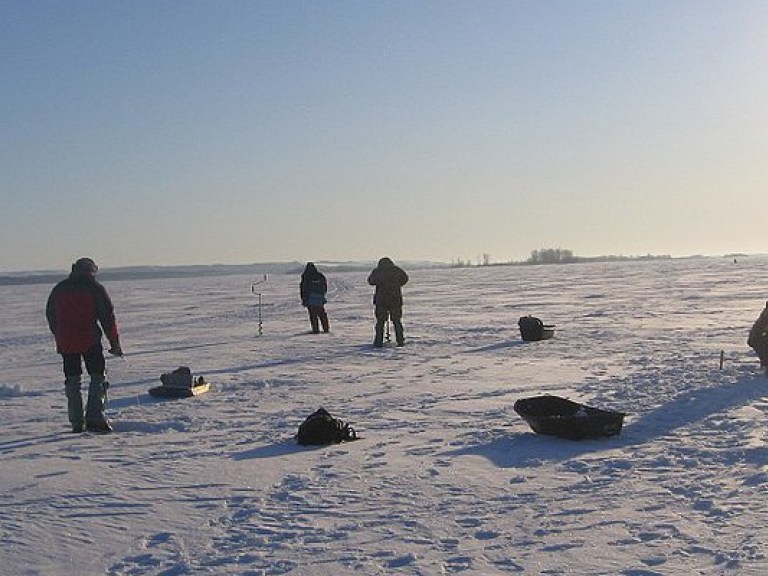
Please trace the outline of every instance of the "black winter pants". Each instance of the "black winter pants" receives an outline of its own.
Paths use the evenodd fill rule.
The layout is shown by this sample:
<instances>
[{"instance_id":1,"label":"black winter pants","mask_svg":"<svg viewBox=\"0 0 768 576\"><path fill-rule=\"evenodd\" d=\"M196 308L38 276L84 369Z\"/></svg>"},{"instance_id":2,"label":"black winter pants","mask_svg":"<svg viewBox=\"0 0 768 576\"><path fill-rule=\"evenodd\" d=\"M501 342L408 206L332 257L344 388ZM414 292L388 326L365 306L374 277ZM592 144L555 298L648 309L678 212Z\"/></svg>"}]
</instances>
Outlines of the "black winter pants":
<instances>
[{"instance_id":1,"label":"black winter pants","mask_svg":"<svg viewBox=\"0 0 768 576\"><path fill-rule=\"evenodd\" d=\"M327 313L323 305L308 305L308 312L313 333L318 333L321 324L324 332L329 332L329 322Z\"/></svg>"},{"instance_id":2,"label":"black winter pants","mask_svg":"<svg viewBox=\"0 0 768 576\"><path fill-rule=\"evenodd\" d=\"M762 334L755 337L750 337L747 344L755 351L759 358L761 367L768 368L768 335L762 335Z\"/></svg>"},{"instance_id":3,"label":"black winter pants","mask_svg":"<svg viewBox=\"0 0 768 576\"><path fill-rule=\"evenodd\" d=\"M86 369L89 374L97 374L104 375L105 371L105 360L101 343L99 342L84 353L62 354L63 362L63 368L65 377L76 376L82 375L82 364L84 361Z\"/></svg>"},{"instance_id":4,"label":"black winter pants","mask_svg":"<svg viewBox=\"0 0 768 576\"><path fill-rule=\"evenodd\" d=\"M402 306L389 306L391 307L377 305L375 308L375 314L376 320L375 329L374 346L379 347L383 345L384 333L384 326L387 320L391 319L394 327L397 344L401 346L405 343L404 334L404 329L402 323Z\"/></svg>"}]
</instances>

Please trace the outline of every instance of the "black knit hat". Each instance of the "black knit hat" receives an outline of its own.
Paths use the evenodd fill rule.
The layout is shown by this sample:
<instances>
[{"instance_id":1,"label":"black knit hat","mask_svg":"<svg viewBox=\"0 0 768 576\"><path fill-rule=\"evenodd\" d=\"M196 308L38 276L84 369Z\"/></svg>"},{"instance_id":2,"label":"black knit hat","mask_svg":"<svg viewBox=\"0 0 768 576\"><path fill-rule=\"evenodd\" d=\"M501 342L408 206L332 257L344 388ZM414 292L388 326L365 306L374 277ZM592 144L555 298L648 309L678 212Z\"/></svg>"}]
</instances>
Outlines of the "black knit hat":
<instances>
[{"instance_id":1,"label":"black knit hat","mask_svg":"<svg viewBox=\"0 0 768 576\"><path fill-rule=\"evenodd\" d=\"M98 271L98 267L94 260L90 258L85 257L77 260L72 266L72 273L78 275L87 275L94 276Z\"/></svg>"}]
</instances>

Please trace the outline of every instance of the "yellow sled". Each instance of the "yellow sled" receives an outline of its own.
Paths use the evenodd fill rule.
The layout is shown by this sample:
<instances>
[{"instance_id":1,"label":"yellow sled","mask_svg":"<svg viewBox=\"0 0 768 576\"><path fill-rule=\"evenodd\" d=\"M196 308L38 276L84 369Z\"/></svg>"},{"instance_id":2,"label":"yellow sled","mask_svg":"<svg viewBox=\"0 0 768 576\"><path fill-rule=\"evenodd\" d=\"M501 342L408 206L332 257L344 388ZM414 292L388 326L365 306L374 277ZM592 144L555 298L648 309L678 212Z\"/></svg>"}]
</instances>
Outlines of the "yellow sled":
<instances>
[{"instance_id":1,"label":"yellow sled","mask_svg":"<svg viewBox=\"0 0 768 576\"><path fill-rule=\"evenodd\" d=\"M181 398L197 396L209 391L210 387L210 383L206 382L205 383L189 387L171 387L162 385L149 389L149 394L155 397L168 398Z\"/></svg>"}]
</instances>

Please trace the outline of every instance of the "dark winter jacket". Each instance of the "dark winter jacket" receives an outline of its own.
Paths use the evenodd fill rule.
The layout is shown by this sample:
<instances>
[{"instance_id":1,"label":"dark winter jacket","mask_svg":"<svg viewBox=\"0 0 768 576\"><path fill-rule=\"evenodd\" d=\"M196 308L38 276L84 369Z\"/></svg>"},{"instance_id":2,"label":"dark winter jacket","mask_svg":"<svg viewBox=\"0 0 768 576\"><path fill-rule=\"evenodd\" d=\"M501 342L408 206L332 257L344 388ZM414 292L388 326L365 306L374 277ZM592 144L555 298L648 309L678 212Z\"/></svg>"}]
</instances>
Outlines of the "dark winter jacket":
<instances>
[{"instance_id":1,"label":"dark winter jacket","mask_svg":"<svg viewBox=\"0 0 768 576\"><path fill-rule=\"evenodd\" d=\"M767 332L768 334L768 302L766 302L766 306L758 318L754 323L750 331L748 341L748 346L755 346L761 342L765 342L768 337Z\"/></svg>"},{"instance_id":2,"label":"dark winter jacket","mask_svg":"<svg viewBox=\"0 0 768 576\"><path fill-rule=\"evenodd\" d=\"M69 277L56 285L49 296L46 307L46 315L49 327L55 338L58 352L62 354L84 353L101 341L103 330L112 347L119 343L119 331L112 302L105 288L93 276L77 274L74 270Z\"/></svg>"},{"instance_id":3,"label":"dark winter jacket","mask_svg":"<svg viewBox=\"0 0 768 576\"><path fill-rule=\"evenodd\" d=\"M311 261L306 266L301 278L300 289L300 293L301 301L303 306L320 306L326 303L327 283L326 277L319 271Z\"/></svg>"},{"instance_id":4,"label":"dark winter jacket","mask_svg":"<svg viewBox=\"0 0 768 576\"><path fill-rule=\"evenodd\" d=\"M407 283L409 279L407 273L399 267L395 265L391 259L386 257L379 260L377 267L371 272L368 278L368 284L376 286L373 302L376 306L388 308L401 307L403 302L401 287Z\"/></svg>"}]
</instances>

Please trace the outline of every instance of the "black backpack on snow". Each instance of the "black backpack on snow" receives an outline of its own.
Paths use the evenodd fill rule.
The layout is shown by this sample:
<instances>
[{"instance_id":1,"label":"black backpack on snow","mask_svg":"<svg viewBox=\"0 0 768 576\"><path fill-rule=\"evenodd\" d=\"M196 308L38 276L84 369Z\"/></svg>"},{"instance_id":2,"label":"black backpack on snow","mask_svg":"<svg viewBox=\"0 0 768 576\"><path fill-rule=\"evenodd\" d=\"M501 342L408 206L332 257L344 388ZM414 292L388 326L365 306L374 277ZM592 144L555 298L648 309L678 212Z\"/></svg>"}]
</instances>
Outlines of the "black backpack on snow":
<instances>
[{"instance_id":1,"label":"black backpack on snow","mask_svg":"<svg viewBox=\"0 0 768 576\"><path fill-rule=\"evenodd\" d=\"M530 316L524 316L519 319L518 325L520 330L521 336L524 341L537 341L542 339L544 335L544 325L540 318Z\"/></svg>"},{"instance_id":2,"label":"black backpack on snow","mask_svg":"<svg viewBox=\"0 0 768 576\"><path fill-rule=\"evenodd\" d=\"M356 440L357 436L355 430L348 424L339 419L333 417L322 407L306 418L299 428L297 437L297 443L301 445L322 445L342 442L347 441Z\"/></svg>"}]
</instances>

